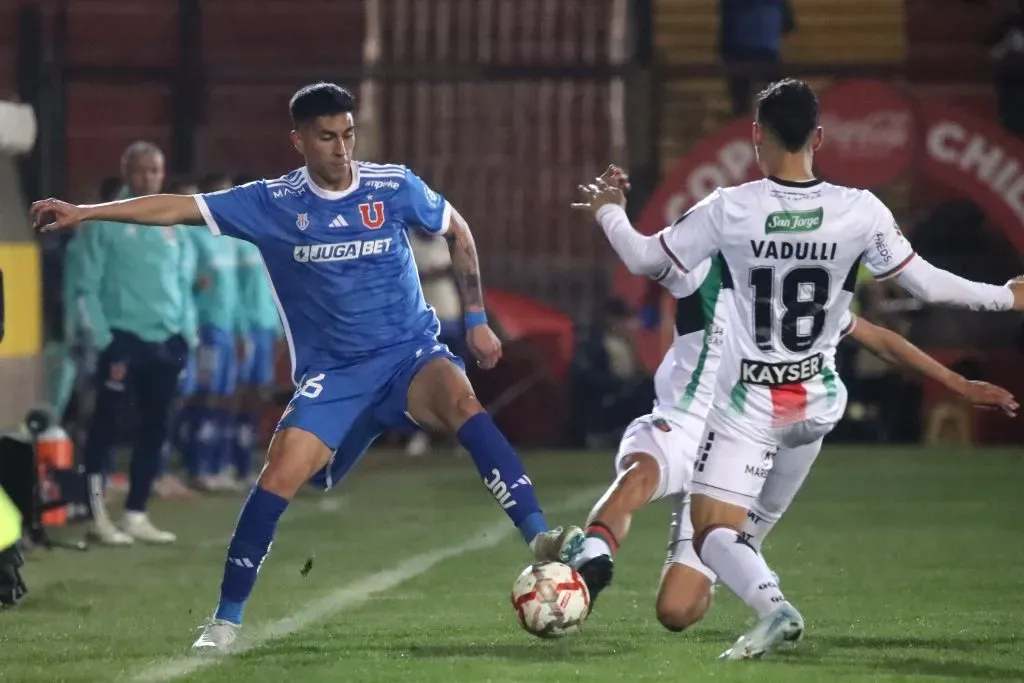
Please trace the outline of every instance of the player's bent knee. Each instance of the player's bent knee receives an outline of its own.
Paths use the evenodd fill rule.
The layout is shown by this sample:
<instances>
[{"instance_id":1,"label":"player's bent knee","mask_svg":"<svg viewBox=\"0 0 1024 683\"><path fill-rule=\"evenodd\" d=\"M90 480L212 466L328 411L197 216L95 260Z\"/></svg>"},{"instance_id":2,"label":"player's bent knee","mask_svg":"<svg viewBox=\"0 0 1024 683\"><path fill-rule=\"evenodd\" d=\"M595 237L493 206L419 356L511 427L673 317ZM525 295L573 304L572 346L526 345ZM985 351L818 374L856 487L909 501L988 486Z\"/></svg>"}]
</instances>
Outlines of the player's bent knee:
<instances>
[{"instance_id":1,"label":"player's bent knee","mask_svg":"<svg viewBox=\"0 0 1024 683\"><path fill-rule=\"evenodd\" d=\"M257 482L258 487L287 499L291 499L306 482L329 462L332 453L331 449L314 434L298 428L287 428L277 433L271 443L266 462Z\"/></svg>"},{"instance_id":2,"label":"player's bent knee","mask_svg":"<svg viewBox=\"0 0 1024 683\"><path fill-rule=\"evenodd\" d=\"M427 363L414 377L408 391L408 411L421 426L441 428L453 433L457 432L466 421L484 410L465 374L461 369L446 358L437 358Z\"/></svg>"},{"instance_id":3,"label":"player's bent knee","mask_svg":"<svg viewBox=\"0 0 1024 683\"><path fill-rule=\"evenodd\" d=\"M463 424L476 415L484 411L483 407L472 390L468 389L461 392L454 397L446 424L447 427L453 431L457 431Z\"/></svg>"}]
</instances>

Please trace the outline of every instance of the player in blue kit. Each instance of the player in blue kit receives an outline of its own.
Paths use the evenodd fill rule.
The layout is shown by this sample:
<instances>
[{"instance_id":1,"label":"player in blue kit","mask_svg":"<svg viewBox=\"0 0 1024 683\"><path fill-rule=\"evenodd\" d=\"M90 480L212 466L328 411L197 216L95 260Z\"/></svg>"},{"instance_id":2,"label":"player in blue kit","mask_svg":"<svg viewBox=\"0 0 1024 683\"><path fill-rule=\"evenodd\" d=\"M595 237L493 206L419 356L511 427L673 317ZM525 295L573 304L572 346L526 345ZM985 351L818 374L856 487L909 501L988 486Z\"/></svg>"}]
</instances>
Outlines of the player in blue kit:
<instances>
[{"instance_id":1,"label":"player in blue kit","mask_svg":"<svg viewBox=\"0 0 1024 683\"><path fill-rule=\"evenodd\" d=\"M318 83L299 90L291 100L292 143L305 160L305 166L276 180L260 181L205 195L157 195L90 206L76 206L52 198L32 204L33 223L42 231L72 226L87 219L162 225L206 224L211 231L253 242L260 250L278 302L297 389L281 419L261 473L241 511L229 548L217 610L193 648L223 650L235 640L242 621L242 612L270 546L279 519L293 496L309 480L328 489L342 479L382 431L419 425L454 433L470 454L486 486L523 535L537 560L571 562L580 552L584 536L578 527L548 529L530 480L516 454L477 399L459 361L437 338L439 322L423 298L406 231L413 228L448 239L466 316L467 345L481 367L492 368L501 356L501 343L487 325L475 246L468 224L449 203L404 166L361 163L352 158L355 140L354 101L348 92L334 84Z\"/></svg>"}]
</instances>

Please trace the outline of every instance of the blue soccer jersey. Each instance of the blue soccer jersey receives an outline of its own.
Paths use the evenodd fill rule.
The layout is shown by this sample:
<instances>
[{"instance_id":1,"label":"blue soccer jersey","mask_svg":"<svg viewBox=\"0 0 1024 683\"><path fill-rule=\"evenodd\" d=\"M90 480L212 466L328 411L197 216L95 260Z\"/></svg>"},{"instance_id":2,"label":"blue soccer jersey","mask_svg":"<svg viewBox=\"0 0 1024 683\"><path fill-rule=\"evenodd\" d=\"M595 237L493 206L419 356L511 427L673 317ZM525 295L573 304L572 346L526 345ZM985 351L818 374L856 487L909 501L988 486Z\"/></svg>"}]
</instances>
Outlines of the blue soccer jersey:
<instances>
[{"instance_id":1,"label":"blue soccer jersey","mask_svg":"<svg viewBox=\"0 0 1024 683\"><path fill-rule=\"evenodd\" d=\"M219 192L195 196L210 231L248 241L259 247L274 289L291 355L295 382L308 373L361 364L376 355L436 334L440 324L423 297L407 233L411 226L437 235L446 231L452 211L449 203L404 166L354 162L352 186L343 191L328 191L313 183L304 167L277 179L258 181Z\"/></svg>"}]
</instances>

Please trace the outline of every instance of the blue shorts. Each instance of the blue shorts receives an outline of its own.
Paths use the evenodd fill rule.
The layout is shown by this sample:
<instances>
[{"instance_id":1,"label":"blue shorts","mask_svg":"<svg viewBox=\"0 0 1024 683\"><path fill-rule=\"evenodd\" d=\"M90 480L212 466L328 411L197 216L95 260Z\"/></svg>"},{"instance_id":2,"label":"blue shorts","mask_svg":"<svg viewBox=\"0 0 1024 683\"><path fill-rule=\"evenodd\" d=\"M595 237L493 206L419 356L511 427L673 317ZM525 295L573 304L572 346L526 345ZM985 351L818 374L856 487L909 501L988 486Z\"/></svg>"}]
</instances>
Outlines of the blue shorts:
<instances>
[{"instance_id":1,"label":"blue shorts","mask_svg":"<svg viewBox=\"0 0 1024 683\"><path fill-rule=\"evenodd\" d=\"M188 360L179 388L183 395L199 395L230 396L234 394L238 379L238 366L234 335L225 330L209 326L201 326L199 345Z\"/></svg>"},{"instance_id":2,"label":"blue shorts","mask_svg":"<svg viewBox=\"0 0 1024 683\"><path fill-rule=\"evenodd\" d=\"M251 331L248 335L247 353L242 362L239 379L240 383L258 387L268 386L274 383L275 370L274 365L277 336L276 331L269 329L259 329Z\"/></svg>"},{"instance_id":3,"label":"blue shorts","mask_svg":"<svg viewBox=\"0 0 1024 683\"><path fill-rule=\"evenodd\" d=\"M419 370L428 362L439 357L447 358L464 370L463 362L433 336L423 341L397 347L357 365L306 373L277 426L277 430L294 427L313 433L334 451L331 461L311 478L311 482L327 490L339 482L383 432L391 430L411 431L417 427L406 412L408 387Z\"/></svg>"}]
</instances>

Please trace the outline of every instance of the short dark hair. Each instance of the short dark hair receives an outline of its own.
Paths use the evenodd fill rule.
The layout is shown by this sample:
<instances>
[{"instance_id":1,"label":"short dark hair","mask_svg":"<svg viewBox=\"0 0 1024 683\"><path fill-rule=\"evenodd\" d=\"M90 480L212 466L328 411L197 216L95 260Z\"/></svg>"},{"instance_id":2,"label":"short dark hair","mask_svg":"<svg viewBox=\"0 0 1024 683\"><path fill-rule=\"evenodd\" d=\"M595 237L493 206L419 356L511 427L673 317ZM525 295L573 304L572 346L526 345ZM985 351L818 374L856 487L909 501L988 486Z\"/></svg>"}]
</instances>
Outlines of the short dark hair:
<instances>
[{"instance_id":1,"label":"short dark hair","mask_svg":"<svg viewBox=\"0 0 1024 683\"><path fill-rule=\"evenodd\" d=\"M293 125L299 125L321 116L331 116L353 112L355 108L354 98L349 91L333 83L319 82L304 87L297 91L290 100L290 109Z\"/></svg>"},{"instance_id":2,"label":"short dark hair","mask_svg":"<svg viewBox=\"0 0 1024 683\"><path fill-rule=\"evenodd\" d=\"M797 79L788 78L769 85L756 96L757 122L768 130L788 152L798 152L807 145L812 135L819 125L819 103L816 95L809 85Z\"/></svg>"}]
</instances>

